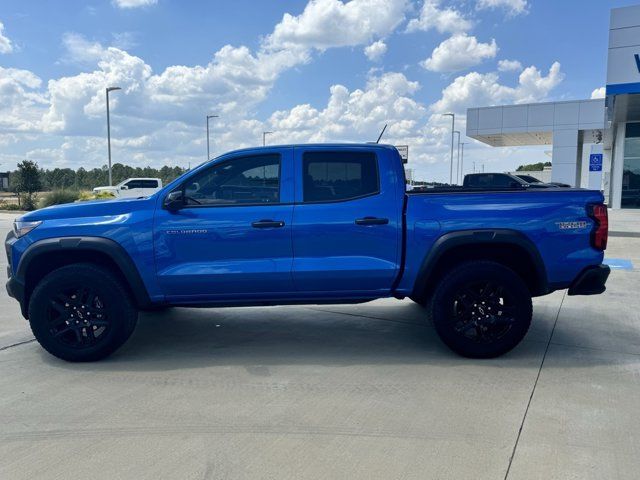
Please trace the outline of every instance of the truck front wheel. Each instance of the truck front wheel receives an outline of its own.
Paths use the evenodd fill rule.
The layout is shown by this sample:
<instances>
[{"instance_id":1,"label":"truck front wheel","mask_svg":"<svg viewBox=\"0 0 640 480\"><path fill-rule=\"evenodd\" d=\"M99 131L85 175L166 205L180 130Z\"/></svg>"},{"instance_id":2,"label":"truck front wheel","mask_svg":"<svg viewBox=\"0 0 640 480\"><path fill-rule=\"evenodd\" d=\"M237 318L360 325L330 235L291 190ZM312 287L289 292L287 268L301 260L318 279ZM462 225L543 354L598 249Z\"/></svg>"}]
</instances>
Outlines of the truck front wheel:
<instances>
[{"instance_id":1,"label":"truck front wheel","mask_svg":"<svg viewBox=\"0 0 640 480\"><path fill-rule=\"evenodd\" d=\"M499 356L513 349L525 336L530 326L532 315L532 304L531 295L523 279L507 266L491 261L472 261L458 265L441 279L432 296L428 308L436 330L443 342L454 351L463 356L474 358L491 358Z\"/></svg>"},{"instance_id":2,"label":"truck front wheel","mask_svg":"<svg viewBox=\"0 0 640 480\"><path fill-rule=\"evenodd\" d=\"M56 357L69 361L94 361L106 357L123 345L133 332L137 321L138 313L126 289L118 278L108 269L97 265L82 263L62 267L48 274L37 284L29 301L29 319L32 332L43 348Z\"/></svg>"}]
</instances>

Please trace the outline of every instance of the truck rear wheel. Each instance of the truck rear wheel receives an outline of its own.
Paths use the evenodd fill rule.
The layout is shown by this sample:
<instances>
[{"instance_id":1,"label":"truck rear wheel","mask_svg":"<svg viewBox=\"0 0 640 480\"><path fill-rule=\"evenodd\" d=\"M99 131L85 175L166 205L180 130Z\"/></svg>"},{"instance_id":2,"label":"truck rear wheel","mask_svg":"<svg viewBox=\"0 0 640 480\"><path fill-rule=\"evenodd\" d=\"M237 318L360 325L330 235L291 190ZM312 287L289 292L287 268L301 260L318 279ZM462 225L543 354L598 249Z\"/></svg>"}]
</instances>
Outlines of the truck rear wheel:
<instances>
[{"instance_id":1,"label":"truck rear wheel","mask_svg":"<svg viewBox=\"0 0 640 480\"><path fill-rule=\"evenodd\" d=\"M499 356L509 351L519 344L528 331L532 316L532 304L531 295L524 281L514 271L499 263L488 261L474 261L461 264L443 277L435 290L430 302L429 311L436 330L442 340L447 346L460 355L473 358L491 358Z\"/></svg>"},{"instance_id":2,"label":"truck rear wheel","mask_svg":"<svg viewBox=\"0 0 640 480\"><path fill-rule=\"evenodd\" d=\"M110 270L96 265L84 263L64 266L46 275L35 288L29 302L29 319L32 332L43 348L53 355L64 360L77 362L98 360L106 357L122 346L134 331L138 314L129 294L120 281Z\"/></svg>"}]
</instances>

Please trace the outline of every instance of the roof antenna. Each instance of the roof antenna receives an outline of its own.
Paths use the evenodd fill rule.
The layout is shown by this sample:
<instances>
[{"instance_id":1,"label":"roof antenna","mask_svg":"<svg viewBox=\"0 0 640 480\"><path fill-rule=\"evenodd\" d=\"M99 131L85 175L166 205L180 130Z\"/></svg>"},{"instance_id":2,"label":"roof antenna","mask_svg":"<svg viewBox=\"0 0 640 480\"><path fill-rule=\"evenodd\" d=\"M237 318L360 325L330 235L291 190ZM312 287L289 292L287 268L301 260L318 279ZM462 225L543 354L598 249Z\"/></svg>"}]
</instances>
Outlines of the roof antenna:
<instances>
[{"instance_id":1,"label":"roof antenna","mask_svg":"<svg viewBox=\"0 0 640 480\"><path fill-rule=\"evenodd\" d=\"M387 127L387 124L385 124L376 142L374 143L378 144L382 137Z\"/></svg>"}]
</instances>

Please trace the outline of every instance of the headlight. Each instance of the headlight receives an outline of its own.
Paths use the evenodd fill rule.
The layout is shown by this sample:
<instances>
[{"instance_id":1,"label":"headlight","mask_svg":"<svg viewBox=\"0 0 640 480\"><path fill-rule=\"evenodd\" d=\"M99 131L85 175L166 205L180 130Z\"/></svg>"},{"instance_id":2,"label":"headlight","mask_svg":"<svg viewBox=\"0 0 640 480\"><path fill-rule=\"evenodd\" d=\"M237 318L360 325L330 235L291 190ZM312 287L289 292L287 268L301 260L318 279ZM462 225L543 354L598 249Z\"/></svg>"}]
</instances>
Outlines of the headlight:
<instances>
[{"instance_id":1,"label":"headlight","mask_svg":"<svg viewBox=\"0 0 640 480\"><path fill-rule=\"evenodd\" d=\"M25 235L34 229L42 223L42 221L25 221L15 220L14 223L14 232L16 237L19 238Z\"/></svg>"}]
</instances>

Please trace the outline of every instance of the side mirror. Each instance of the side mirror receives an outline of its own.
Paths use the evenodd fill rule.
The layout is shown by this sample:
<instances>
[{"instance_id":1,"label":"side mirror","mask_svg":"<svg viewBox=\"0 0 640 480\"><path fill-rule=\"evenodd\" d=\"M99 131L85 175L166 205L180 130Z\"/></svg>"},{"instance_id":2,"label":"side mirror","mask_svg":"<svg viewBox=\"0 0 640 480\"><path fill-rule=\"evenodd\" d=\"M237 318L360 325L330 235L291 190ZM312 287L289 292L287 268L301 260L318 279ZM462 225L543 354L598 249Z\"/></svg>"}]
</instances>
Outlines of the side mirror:
<instances>
[{"instance_id":1,"label":"side mirror","mask_svg":"<svg viewBox=\"0 0 640 480\"><path fill-rule=\"evenodd\" d=\"M124 185L120 187L122 191L123 190L127 190L130 188L126 185Z\"/></svg>"},{"instance_id":2,"label":"side mirror","mask_svg":"<svg viewBox=\"0 0 640 480\"><path fill-rule=\"evenodd\" d=\"M176 211L180 209L184 206L184 198L183 193L180 189L175 191L171 192L165 197L163 204L164 208L171 211Z\"/></svg>"},{"instance_id":3,"label":"side mirror","mask_svg":"<svg viewBox=\"0 0 640 480\"><path fill-rule=\"evenodd\" d=\"M510 188L518 188L522 186L520 183L514 181L510 183Z\"/></svg>"}]
</instances>

